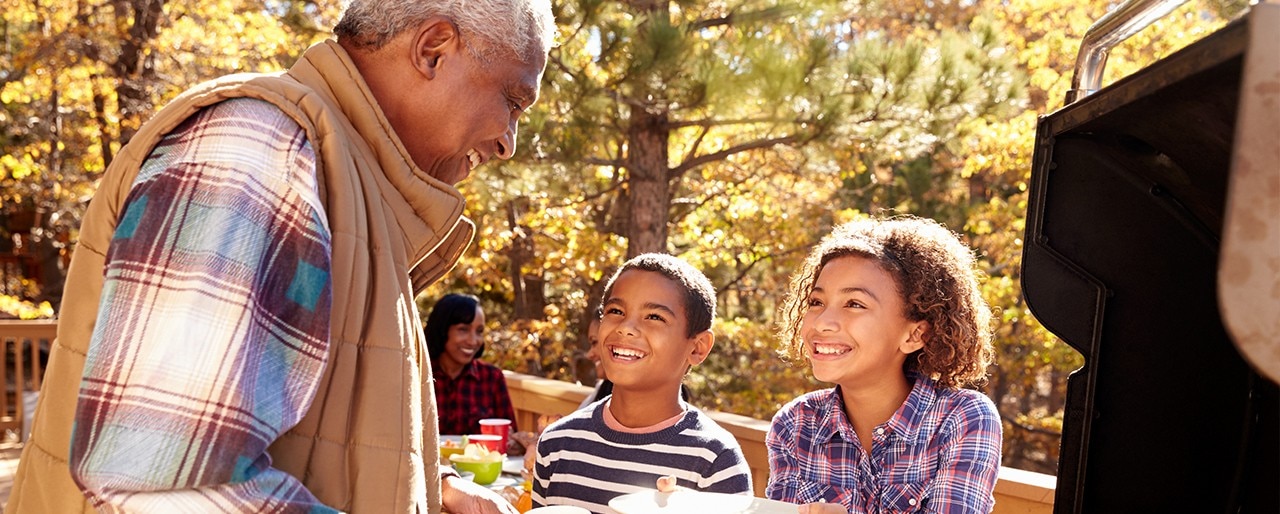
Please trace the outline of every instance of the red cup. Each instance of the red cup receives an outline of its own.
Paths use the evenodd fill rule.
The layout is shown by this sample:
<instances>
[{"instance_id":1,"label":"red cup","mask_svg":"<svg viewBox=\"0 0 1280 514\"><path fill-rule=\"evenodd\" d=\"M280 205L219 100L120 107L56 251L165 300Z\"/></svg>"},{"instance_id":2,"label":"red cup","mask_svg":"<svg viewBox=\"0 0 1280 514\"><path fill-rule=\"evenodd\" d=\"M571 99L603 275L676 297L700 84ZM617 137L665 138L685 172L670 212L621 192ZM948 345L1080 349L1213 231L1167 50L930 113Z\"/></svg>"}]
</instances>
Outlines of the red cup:
<instances>
[{"instance_id":1,"label":"red cup","mask_svg":"<svg viewBox=\"0 0 1280 514\"><path fill-rule=\"evenodd\" d=\"M502 437L492 434L473 434L467 436L468 444L479 444L491 451L506 454L506 449Z\"/></svg>"},{"instance_id":2,"label":"red cup","mask_svg":"<svg viewBox=\"0 0 1280 514\"><path fill-rule=\"evenodd\" d=\"M506 453L508 447L510 434L511 420L503 418L487 418L479 420L481 434L496 435L501 438L501 452Z\"/></svg>"}]
</instances>

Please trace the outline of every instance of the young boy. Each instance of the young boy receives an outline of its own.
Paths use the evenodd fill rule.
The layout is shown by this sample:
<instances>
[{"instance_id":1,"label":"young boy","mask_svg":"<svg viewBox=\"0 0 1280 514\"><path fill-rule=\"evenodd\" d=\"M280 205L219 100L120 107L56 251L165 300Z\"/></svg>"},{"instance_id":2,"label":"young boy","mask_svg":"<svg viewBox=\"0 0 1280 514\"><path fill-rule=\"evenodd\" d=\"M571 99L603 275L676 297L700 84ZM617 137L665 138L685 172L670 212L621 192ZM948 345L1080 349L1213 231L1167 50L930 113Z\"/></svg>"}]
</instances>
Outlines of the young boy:
<instances>
[{"instance_id":1,"label":"young boy","mask_svg":"<svg viewBox=\"0 0 1280 514\"><path fill-rule=\"evenodd\" d=\"M767 439L771 472L766 497L801 505L799 513L931 512L990 513L1001 453L1001 421L993 403L984 394L960 387L982 382L992 357L990 311L980 294L972 251L948 230L930 219L902 217L856 221L838 227L812 252L794 279L782 313L781 335L788 357L809 360L816 379L836 384L835 388L809 393L789 403L775 415Z\"/></svg>"},{"instance_id":2,"label":"young boy","mask_svg":"<svg viewBox=\"0 0 1280 514\"><path fill-rule=\"evenodd\" d=\"M715 313L715 292L705 276L689 264L668 254L643 254L624 263L607 284L602 302L598 352L607 375L614 385L612 395L551 424L538 441L533 494L534 505L576 505L597 513L613 513L607 502L620 495L654 488L658 477L675 476L678 485L700 491L747 494L752 492L749 469L736 439L703 413L682 400L680 390L685 373L706 358L715 341L710 327Z\"/></svg>"}]
</instances>

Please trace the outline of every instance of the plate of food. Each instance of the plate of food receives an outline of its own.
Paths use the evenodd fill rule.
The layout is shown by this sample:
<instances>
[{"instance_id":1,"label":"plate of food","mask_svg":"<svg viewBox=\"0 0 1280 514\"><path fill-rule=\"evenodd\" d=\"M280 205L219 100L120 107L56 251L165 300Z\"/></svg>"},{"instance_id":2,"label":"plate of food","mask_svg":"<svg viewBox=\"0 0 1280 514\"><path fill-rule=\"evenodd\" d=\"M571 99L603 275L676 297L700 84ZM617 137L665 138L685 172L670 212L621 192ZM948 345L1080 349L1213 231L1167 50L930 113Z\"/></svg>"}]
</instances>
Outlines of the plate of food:
<instances>
[{"instance_id":1,"label":"plate of food","mask_svg":"<svg viewBox=\"0 0 1280 514\"><path fill-rule=\"evenodd\" d=\"M462 453L467 443L466 436L458 435L440 435L439 458L441 464L449 464L449 459L451 455Z\"/></svg>"},{"instance_id":2,"label":"plate of food","mask_svg":"<svg viewBox=\"0 0 1280 514\"><path fill-rule=\"evenodd\" d=\"M609 502L609 507L621 514L706 514L710 513L723 514L794 514L798 512L798 505L749 496L704 492L683 489L668 493L664 493L653 490L628 494L617 497Z\"/></svg>"}]
</instances>

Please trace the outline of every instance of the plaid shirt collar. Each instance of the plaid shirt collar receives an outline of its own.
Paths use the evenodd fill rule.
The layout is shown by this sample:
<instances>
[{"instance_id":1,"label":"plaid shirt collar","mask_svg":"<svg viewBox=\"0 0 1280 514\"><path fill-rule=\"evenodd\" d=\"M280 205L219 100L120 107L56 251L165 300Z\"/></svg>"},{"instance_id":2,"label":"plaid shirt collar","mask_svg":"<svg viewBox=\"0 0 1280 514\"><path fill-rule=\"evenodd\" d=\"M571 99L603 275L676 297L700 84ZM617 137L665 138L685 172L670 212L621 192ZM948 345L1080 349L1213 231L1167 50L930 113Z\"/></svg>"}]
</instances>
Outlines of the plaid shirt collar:
<instances>
[{"instance_id":1,"label":"plaid shirt collar","mask_svg":"<svg viewBox=\"0 0 1280 514\"><path fill-rule=\"evenodd\" d=\"M890 434L914 440L918 438L926 415L938 399L933 380L913 372L907 372L908 381L913 384L908 397L890 419L882 425ZM844 409L843 392L841 386L836 386L820 409L819 417L822 421L819 434L815 434L815 440L822 443L828 443L838 436L840 440L850 442L859 441Z\"/></svg>"},{"instance_id":2,"label":"plaid shirt collar","mask_svg":"<svg viewBox=\"0 0 1280 514\"><path fill-rule=\"evenodd\" d=\"M449 381L462 380L468 378L475 380L479 379L477 368L474 364L476 360L474 359L465 364L457 377L450 377L443 369L440 364L440 358L431 359L432 372L434 379L438 381Z\"/></svg>"}]
</instances>

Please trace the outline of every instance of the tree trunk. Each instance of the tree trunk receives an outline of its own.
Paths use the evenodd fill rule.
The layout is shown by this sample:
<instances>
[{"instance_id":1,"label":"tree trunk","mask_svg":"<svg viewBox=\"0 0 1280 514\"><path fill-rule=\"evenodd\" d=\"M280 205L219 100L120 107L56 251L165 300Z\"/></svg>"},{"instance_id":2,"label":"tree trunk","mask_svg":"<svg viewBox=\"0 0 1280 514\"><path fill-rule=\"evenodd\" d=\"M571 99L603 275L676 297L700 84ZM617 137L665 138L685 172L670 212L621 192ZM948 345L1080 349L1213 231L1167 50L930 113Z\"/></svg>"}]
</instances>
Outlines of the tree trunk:
<instances>
[{"instance_id":1,"label":"tree trunk","mask_svg":"<svg viewBox=\"0 0 1280 514\"><path fill-rule=\"evenodd\" d=\"M628 239L627 259L648 252L663 252L667 251L668 223L671 200L669 178L668 149L669 131L666 113L654 114L637 107L632 110L629 129L626 167L629 173L629 183L630 207L625 235Z\"/></svg>"},{"instance_id":2,"label":"tree trunk","mask_svg":"<svg viewBox=\"0 0 1280 514\"><path fill-rule=\"evenodd\" d=\"M110 66L119 82L116 89L118 108L121 120L120 139L122 144L127 143L138 129L144 113L151 112L154 107L149 94L155 75L148 48L158 34L160 22L163 16L164 0L132 0L114 2L115 16L119 18L128 17L129 28L121 44L119 56Z\"/></svg>"},{"instance_id":3,"label":"tree trunk","mask_svg":"<svg viewBox=\"0 0 1280 514\"><path fill-rule=\"evenodd\" d=\"M540 276L523 273L524 266L533 259L534 245L527 228L519 224L519 219L528 209L528 198L521 197L512 200L507 204L508 224L513 235L511 248L508 253L509 269L513 290L513 313L515 319L540 319L544 317L545 297L543 290L543 280Z\"/></svg>"},{"instance_id":4,"label":"tree trunk","mask_svg":"<svg viewBox=\"0 0 1280 514\"><path fill-rule=\"evenodd\" d=\"M99 77L95 74L91 79L90 83L93 91L94 118L99 127L99 144L103 161L103 169L110 165L113 159L112 143L106 111L106 95L103 94L98 85L98 81Z\"/></svg>"}]
</instances>

